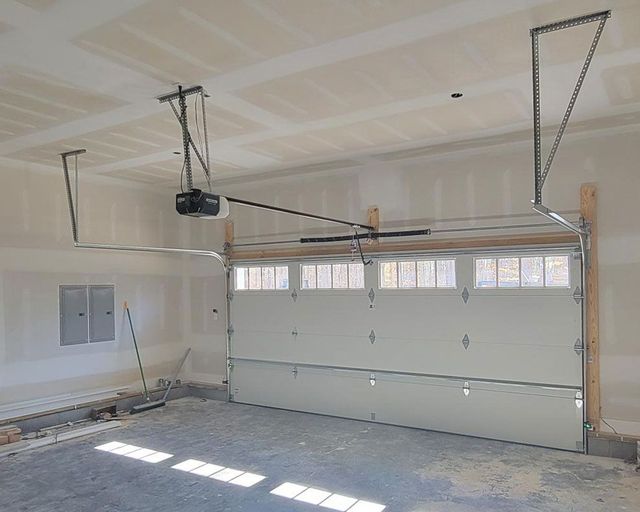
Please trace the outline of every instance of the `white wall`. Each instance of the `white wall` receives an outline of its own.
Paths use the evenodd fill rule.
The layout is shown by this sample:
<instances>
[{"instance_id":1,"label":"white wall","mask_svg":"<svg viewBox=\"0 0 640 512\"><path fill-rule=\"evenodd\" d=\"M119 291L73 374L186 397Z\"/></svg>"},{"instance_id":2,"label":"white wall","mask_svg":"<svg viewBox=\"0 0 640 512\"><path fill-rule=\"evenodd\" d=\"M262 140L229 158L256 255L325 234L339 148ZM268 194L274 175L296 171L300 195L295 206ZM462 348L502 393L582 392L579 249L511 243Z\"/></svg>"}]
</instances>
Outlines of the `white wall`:
<instances>
[{"instance_id":1,"label":"white wall","mask_svg":"<svg viewBox=\"0 0 640 512\"><path fill-rule=\"evenodd\" d=\"M451 153L426 159L373 163L365 167L322 175L313 174L272 180L261 180L243 185L222 185L221 190L231 195L332 216L365 221L367 206L379 205L383 228L419 225L490 225L505 222L517 223L540 222L545 220L531 211L532 185L532 143L528 140L521 143L486 148L480 151ZM640 198L640 175L637 164L640 160L639 128L635 127L619 133L567 136L557 155L552 172L545 186L545 204L574 218L579 208L579 185L584 182L597 182L599 190L600 304L602 414L620 432L640 434L640 316L638 312L638 294L640 290L640 224L637 220L637 208ZM298 218L233 207L236 237L239 242L266 239L295 237L301 233L341 232L337 228Z\"/></svg>"},{"instance_id":2,"label":"white wall","mask_svg":"<svg viewBox=\"0 0 640 512\"><path fill-rule=\"evenodd\" d=\"M98 390L109 390L125 386L139 387L139 376L131 336L123 314L122 303L127 299L132 311L148 382L155 386L158 377L170 374L187 346L183 337L186 309L182 299L189 284L184 274L187 257L73 249L66 199L61 172L55 175L32 172L24 168L1 168L0 183L3 194L0 205L0 418L29 411L33 401L45 401L51 407ZM172 193L158 194L140 189L81 179L80 230L82 240L109 243L180 246L178 226L182 220L174 213ZM61 347L59 341L58 284L113 283L116 288L116 341ZM51 402L56 397L65 400Z\"/></svg>"},{"instance_id":3,"label":"white wall","mask_svg":"<svg viewBox=\"0 0 640 512\"><path fill-rule=\"evenodd\" d=\"M184 312L184 338L193 351L185 366L185 378L193 382L216 384L222 383L226 377L226 319L225 274L219 263L208 258L194 257L183 262L185 284L183 300ZM207 219L185 218L183 223L191 229L184 231L191 238L182 241L185 246L222 252L224 237L224 221Z\"/></svg>"}]
</instances>

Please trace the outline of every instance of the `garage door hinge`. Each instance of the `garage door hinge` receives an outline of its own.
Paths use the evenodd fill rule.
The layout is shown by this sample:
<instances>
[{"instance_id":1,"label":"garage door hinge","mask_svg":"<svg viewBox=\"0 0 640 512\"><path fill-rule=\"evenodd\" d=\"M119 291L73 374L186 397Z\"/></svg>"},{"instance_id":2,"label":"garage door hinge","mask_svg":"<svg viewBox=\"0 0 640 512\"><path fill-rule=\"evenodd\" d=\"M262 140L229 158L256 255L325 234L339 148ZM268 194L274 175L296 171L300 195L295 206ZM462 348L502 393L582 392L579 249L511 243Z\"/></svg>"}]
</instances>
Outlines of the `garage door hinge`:
<instances>
[{"instance_id":1,"label":"garage door hinge","mask_svg":"<svg viewBox=\"0 0 640 512\"><path fill-rule=\"evenodd\" d=\"M466 286L463 289L461 296L462 296L463 302L466 304L468 302L470 294Z\"/></svg>"},{"instance_id":2,"label":"garage door hinge","mask_svg":"<svg viewBox=\"0 0 640 512\"><path fill-rule=\"evenodd\" d=\"M298 295L296 289L294 288L291 294L291 297L294 302L298 301L297 300Z\"/></svg>"},{"instance_id":3,"label":"garage door hinge","mask_svg":"<svg viewBox=\"0 0 640 512\"><path fill-rule=\"evenodd\" d=\"M463 385L463 392L464 396L469 396L470 392L470 385L468 381L465 381Z\"/></svg>"},{"instance_id":4,"label":"garage door hinge","mask_svg":"<svg viewBox=\"0 0 640 512\"><path fill-rule=\"evenodd\" d=\"M298 370L296 366L294 366L292 370L292 372L294 379L297 378Z\"/></svg>"},{"instance_id":5,"label":"garage door hinge","mask_svg":"<svg viewBox=\"0 0 640 512\"><path fill-rule=\"evenodd\" d=\"M232 292L229 292L227 296L228 301L231 302L233 300L234 296Z\"/></svg>"},{"instance_id":6,"label":"garage door hinge","mask_svg":"<svg viewBox=\"0 0 640 512\"><path fill-rule=\"evenodd\" d=\"M584 350L584 346L581 339L579 338L577 338L575 343L574 346L574 350L579 356Z\"/></svg>"},{"instance_id":7,"label":"garage door hinge","mask_svg":"<svg viewBox=\"0 0 640 512\"><path fill-rule=\"evenodd\" d=\"M583 405L583 396L582 391L578 390L576 393L575 398L575 403L577 408L581 408Z\"/></svg>"},{"instance_id":8,"label":"garage door hinge","mask_svg":"<svg viewBox=\"0 0 640 512\"><path fill-rule=\"evenodd\" d=\"M462 343L465 349L466 350L467 350L470 343L470 338L469 340L468 334L465 334L462 340Z\"/></svg>"},{"instance_id":9,"label":"garage door hinge","mask_svg":"<svg viewBox=\"0 0 640 512\"><path fill-rule=\"evenodd\" d=\"M376 335L374 330L372 329L369 335L369 339L372 345L374 343L376 339Z\"/></svg>"},{"instance_id":10,"label":"garage door hinge","mask_svg":"<svg viewBox=\"0 0 640 512\"><path fill-rule=\"evenodd\" d=\"M371 373L370 376L370 380L369 378L370 384L371 386L375 386L376 382L376 377L375 373Z\"/></svg>"},{"instance_id":11,"label":"garage door hinge","mask_svg":"<svg viewBox=\"0 0 640 512\"><path fill-rule=\"evenodd\" d=\"M374 288L371 288L368 294L368 298L369 298L371 304L375 303L374 302L375 297L375 293L373 289Z\"/></svg>"},{"instance_id":12,"label":"garage door hinge","mask_svg":"<svg viewBox=\"0 0 640 512\"><path fill-rule=\"evenodd\" d=\"M580 288L581 287L576 287L576 289L574 291L572 296L576 304L580 304L584 297Z\"/></svg>"},{"instance_id":13,"label":"garage door hinge","mask_svg":"<svg viewBox=\"0 0 640 512\"><path fill-rule=\"evenodd\" d=\"M227 330L227 332L228 336L232 336L234 333L234 328L232 324L230 324Z\"/></svg>"},{"instance_id":14,"label":"garage door hinge","mask_svg":"<svg viewBox=\"0 0 640 512\"><path fill-rule=\"evenodd\" d=\"M295 326L291 333L291 335L295 338L297 338L298 334L297 328Z\"/></svg>"}]
</instances>

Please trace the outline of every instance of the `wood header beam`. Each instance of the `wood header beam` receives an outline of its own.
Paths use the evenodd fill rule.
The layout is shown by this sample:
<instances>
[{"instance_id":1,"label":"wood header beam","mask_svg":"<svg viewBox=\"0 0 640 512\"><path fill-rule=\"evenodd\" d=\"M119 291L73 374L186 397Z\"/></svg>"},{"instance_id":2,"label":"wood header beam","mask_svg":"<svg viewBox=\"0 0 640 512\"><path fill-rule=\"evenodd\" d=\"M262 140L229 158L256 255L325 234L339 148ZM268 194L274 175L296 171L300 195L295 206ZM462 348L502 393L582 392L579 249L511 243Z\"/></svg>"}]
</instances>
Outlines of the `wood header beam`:
<instances>
[{"instance_id":1,"label":"wood header beam","mask_svg":"<svg viewBox=\"0 0 640 512\"><path fill-rule=\"evenodd\" d=\"M234 240L234 225L232 221L226 221L225 224L225 245L229 246L233 244Z\"/></svg>"},{"instance_id":2,"label":"wood header beam","mask_svg":"<svg viewBox=\"0 0 640 512\"><path fill-rule=\"evenodd\" d=\"M597 212L597 189L595 184L586 183L580 187L580 212L582 217L591 224L590 266L586 271L586 295L585 299L586 331L585 335L586 363L585 381L586 409L587 420L596 431L600 430L601 409L600 396L599 328L598 275Z\"/></svg>"},{"instance_id":3,"label":"wood header beam","mask_svg":"<svg viewBox=\"0 0 640 512\"><path fill-rule=\"evenodd\" d=\"M564 231L534 234L501 236L492 236L480 238L432 239L418 242L400 242L371 245L362 244L363 252L367 254L372 254L386 252L415 252L420 251L472 249L480 248L530 246L538 246L578 243L577 235ZM311 247L296 247L277 249L232 251L229 256L231 260L261 260L281 258L286 258L334 256L342 255L346 257L350 255L350 246L343 244L332 244L330 245L318 245Z\"/></svg>"},{"instance_id":4,"label":"wood header beam","mask_svg":"<svg viewBox=\"0 0 640 512\"><path fill-rule=\"evenodd\" d=\"M375 232L379 231L380 224L379 213L379 208L376 206L369 206L367 213L367 224L373 227ZM379 238L371 241L372 245L379 245Z\"/></svg>"}]
</instances>

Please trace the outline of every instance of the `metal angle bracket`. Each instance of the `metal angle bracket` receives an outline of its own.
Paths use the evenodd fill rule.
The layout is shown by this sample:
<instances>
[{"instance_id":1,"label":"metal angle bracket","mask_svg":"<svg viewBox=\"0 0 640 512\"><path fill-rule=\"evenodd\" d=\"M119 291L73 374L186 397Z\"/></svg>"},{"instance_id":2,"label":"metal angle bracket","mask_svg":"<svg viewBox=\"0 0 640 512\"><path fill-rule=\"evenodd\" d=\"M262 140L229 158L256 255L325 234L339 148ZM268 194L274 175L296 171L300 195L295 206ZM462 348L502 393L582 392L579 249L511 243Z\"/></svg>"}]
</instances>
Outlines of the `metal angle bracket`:
<instances>
[{"instance_id":1,"label":"metal angle bracket","mask_svg":"<svg viewBox=\"0 0 640 512\"><path fill-rule=\"evenodd\" d=\"M468 334L465 334L462 340L462 343L465 349L466 350L467 350L470 343L470 340Z\"/></svg>"},{"instance_id":2,"label":"metal angle bracket","mask_svg":"<svg viewBox=\"0 0 640 512\"><path fill-rule=\"evenodd\" d=\"M533 94L534 134L534 160L535 204L542 204L542 189L574 107L600 38L606 21L611 15L611 11L607 10L576 17L537 27L530 30L532 41L532 72ZM575 86L556 135L543 169L541 153L541 112L540 89L540 65L539 36L546 33L587 24L593 22L599 22L596 32L588 51Z\"/></svg>"},{"instance_id":3,"label":"metal angle bracket","mask_svg":"<svg viewBox=\"0 0 640 512\"><path fill-rule=\"evenodd\" d=\"M589 268L590 262L591 230L591 224L581 219L578 225L568 220L556 211L552 210L541 204L534 202L533 210L537 212L575 234L579 237L581 249L584 254L584 259L583 264L585 268Z\"/></svg>"},{"instance_id":4,"label":"metal angle bracket","mask_svg":"<svg viewBox=\"0 0 640 512\"><path fill-rule=\"evenodd\" d=\"M375 343L376 339L376 335L374 330L372 329L368 337L369 337L370 343L373 344Z\"/></svg>"},{"instance_id":5,"label":"metal angle bracket","mask_svg":"<svg viewBox=\"0 0 640 512\"><path fill-rule=\"evenodd\" d=\"M190 95L199 93L204 92L205 97L210 97L203 88L202 86L193 86L185 89L174 91L174 92L158 96L155 98L160 102L158 103L163 103L174 100L179 99L181 95L185 97Z\"/></svg>"},{"instance_id":6,"label":"metal angle bracket","mask_svg":"<svg viewBox=\"0 0 640 512\"><path fill-rule=\"evenodd\" d=\"M584 346L581 339L579 338L577 338L573 348L577 355L581 355L584 351Z\"/></svg>"},{"instance_id":7,"label":"metal angle bracket","mask_svg":"<svg viewBox=\"0 0 640 512\"><path fill-rule=\"evenodd\" d=\"M373 288L371 288L368 294L368 298L369 298L371 304L373 304L375 299L375 292Z\"/></svg>"}]
</instances>

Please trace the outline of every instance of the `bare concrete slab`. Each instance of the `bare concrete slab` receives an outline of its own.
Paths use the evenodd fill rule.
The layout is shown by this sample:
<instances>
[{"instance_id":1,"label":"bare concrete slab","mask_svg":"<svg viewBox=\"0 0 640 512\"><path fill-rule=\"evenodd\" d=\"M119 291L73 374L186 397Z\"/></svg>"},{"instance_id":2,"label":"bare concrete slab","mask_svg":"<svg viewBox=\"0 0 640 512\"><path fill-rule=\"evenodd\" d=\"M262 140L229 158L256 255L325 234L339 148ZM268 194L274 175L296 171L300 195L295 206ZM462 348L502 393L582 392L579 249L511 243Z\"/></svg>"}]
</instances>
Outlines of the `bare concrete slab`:
<instances>
[{"instance_id":1,"label":"bare concrete slab","mask_svg":"<svg viewBox=\"0 0 640 512\"><path fill-rule=\"evenodd\" d=\"M0 508L3 512L64 510L68 512L85 511L319 511L330 509L270 494L272 490L286 481L384 505L387 511L427 512L640 511L640 477L634 465L618 460L404 428L187 397L170 402L166 407L136 416L123 428L19 454L0 461ZM266 476L249 488L197 474L180 471L170 467L189 459ZM112 440L174 455L157 464L93 449Z\"/></svg>"}]
</instances>

